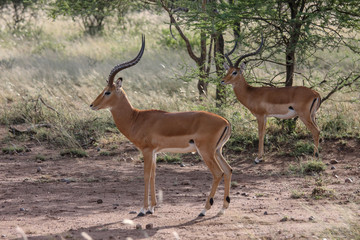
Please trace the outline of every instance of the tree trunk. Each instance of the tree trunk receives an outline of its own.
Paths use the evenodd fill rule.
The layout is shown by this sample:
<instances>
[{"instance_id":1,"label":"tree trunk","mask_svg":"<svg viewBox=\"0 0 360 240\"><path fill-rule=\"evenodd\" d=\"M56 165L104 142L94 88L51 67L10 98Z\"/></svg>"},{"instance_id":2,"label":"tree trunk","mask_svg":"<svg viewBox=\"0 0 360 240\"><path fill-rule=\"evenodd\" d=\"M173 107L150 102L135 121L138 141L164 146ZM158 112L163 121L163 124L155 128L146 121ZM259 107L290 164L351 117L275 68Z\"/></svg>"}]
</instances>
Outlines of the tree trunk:
<instances>
[{"instance_id":1,"label":"tree trunk","mask_svg":"<svg viewBox=\"0 0 360 240\"><path fill-rule=\"evenodd\" d=\"M214 50L214 55L216 71L218 78L222 78L224 73L224 69L223 65L224 61L223 55L224 57L224 41L223 34L221 33L214 38L215 39ZM216 98L217 102L216 103L217 107L219 107L224 103L226 102L226 90L224 85L221 85L220 81L216 83Z\"/></svg>"},{"instance_id":2,"label":"tree trunk","mask_svg":"<svg viewBox=\"0 0 360 240\"><path fill-rule=\"evenodd\" d=\"M291 45L291 40L290 43L287 47L286 52L286 79L285 86L292 86L293 84L294 73L295 67L295 47Z\"/></svg>"}]
</instances>

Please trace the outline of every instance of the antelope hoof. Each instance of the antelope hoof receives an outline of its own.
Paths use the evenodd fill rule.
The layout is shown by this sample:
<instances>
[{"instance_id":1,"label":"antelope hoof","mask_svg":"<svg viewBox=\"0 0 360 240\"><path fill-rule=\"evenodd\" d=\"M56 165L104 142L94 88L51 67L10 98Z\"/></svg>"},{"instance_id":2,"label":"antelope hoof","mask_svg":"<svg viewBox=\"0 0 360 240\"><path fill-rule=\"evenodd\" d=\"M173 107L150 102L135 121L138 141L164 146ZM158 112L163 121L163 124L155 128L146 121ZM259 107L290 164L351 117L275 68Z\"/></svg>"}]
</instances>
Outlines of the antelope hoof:
<instances>
[{"instance_id":1,"label":"antelope hoof","mask_svg":"<svg viewBox=\"0 0 360 240\"><path fill-rule=\"evenodd\" d=\"M153 207L149 207L146 213L147 214L153 214L155 211L155 206L151 206Z\"/></svg>"},{"instance_id":2,"label":"antelope hoof","mask_svg":"<svg viewBox=\"0 0 360 240\"><path fill-rule=\"evenodd\" d=\"M140 213L136 216L141 217L142 217L146 215L142 212L138 212Z\"/></svg>"},{"instance_id":3,"label":"antelope hoof","mask_svg":"<svg viewBox=\"0 0 360 240\"><path fill-rule=\"evenodd\" d=\"M137 216L140 217L141 217L145 216L145 212L144 208L141 208L141 209Z\"/></svg>"},{"instance_id":4,"label":"antelope hoof","mask_svg":"<svg viewBox=\"0 0 360 240\"><path fill-rule=\"evenodd\" d=\"M204 217L206 214L206 209L202 210L202 212L197 216L201 217Z\"/></svg>"},{"instance_id":5,"label":"antelope hoof","mask_svg":"<svg viewBox=\"0 0 360 240\"><path fill-rule=\"evenodd\" d=\"M263 159L261 158L256 158L254 162L256 164L260 164L258 163L263 162Z\"/></svg>"}]
</instances>

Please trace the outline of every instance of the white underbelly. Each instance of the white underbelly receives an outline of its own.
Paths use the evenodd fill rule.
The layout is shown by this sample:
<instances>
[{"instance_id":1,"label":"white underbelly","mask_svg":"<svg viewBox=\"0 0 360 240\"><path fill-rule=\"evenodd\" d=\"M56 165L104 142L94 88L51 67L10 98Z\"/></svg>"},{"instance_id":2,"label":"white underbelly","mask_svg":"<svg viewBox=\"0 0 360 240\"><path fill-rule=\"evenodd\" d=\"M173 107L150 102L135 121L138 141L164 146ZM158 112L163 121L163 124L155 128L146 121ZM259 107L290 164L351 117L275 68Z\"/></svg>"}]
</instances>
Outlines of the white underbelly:
<instances>
[{"instance_id":1,"label":"white underbelly","mask_svg":"<svg viewBox=\"0 0 360 240\"><path fill-rule=\"evenodd\" d=\"M288 119L293 118L297 116L297 114L295 110L289 109L287 113L283 114L271 114L267 116L272 117L274 117L282 119Z\"/></svg>"},{"instance_id":2,"label":"white underbelly","mask_svg":"<svg viewBox=\"0 0 360 240\"><path fill-rule=\"evenodd\" d=\"M195 152L197 151L195 145L196 144L188 144L190 145L184 148L168 148L156 149L157 154L159 152L165 152L178 153L182 153Z\"/></svg>"}]
</instances>

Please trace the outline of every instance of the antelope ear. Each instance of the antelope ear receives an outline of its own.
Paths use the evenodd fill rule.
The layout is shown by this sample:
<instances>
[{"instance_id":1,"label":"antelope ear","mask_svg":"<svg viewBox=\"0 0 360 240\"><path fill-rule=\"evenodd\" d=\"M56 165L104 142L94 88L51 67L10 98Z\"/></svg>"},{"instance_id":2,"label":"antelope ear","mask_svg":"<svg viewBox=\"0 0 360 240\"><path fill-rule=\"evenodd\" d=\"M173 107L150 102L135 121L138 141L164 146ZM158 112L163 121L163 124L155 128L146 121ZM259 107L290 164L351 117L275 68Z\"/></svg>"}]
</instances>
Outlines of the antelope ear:
<instances>
[{"instance_id":1,"label":"antelope ear","mask_svg":"<svg viewBox=\"0 0 360 240\"><path fill-rule=\"evenodd\" d=\"M243 62L242 64L241 62L240 69L242 73L246 68L246 66L247 62Z\"/></svg>"},{"instance_id":2,"label":"antelope ear","mask_svg":"<svg viewBox=\"0 0 360 240\"><path fill-rule=\"evenodd\" d=\"M121 86L122 88L122 84L123 78L121 77L117 79L115 84L117 92L119 89L120 91Z\"/></svg>"},{"instance_id":3,"label":"antelope ear","mask_svg":"<svg viewBox=\"0 0 360 240\"><path fill-rule=\"evenodd\" d=\"M229 66L226 61L225 61L223 65L226 71L228 71L230 67Z\"/></svg>"}]
</instances>

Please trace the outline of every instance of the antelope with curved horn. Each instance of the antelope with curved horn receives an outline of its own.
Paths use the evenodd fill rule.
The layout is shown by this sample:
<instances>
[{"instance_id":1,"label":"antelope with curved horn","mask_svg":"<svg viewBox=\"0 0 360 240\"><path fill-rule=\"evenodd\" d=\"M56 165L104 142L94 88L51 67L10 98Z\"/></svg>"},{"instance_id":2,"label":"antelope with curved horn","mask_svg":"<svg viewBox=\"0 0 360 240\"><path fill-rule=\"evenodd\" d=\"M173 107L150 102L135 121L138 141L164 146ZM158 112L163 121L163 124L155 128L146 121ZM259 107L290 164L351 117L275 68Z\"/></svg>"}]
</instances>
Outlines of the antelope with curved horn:
<instances>
[{"instance_id":1,"label":"antelope with curved horn","mask_svg":"<svg viewBox=\"0 0 360 240\"><path fill-rule=\"evenodd\" d=\"M246 81L243 75L246 65L245 61L239 66L240 62L246 58L258 54L264 44L263 37L259 48L254 52L243 55L237 59L234 66L228 56L234 52L236 46L227 54L225 56L229 64L228 66L225 62L224 66L227 71L221 82L223 84L232 84L236 97L244 106L250 110L252 114L256 117L258 125L258 135L259 139L258 154L255 163L261 162L264 154L264 139L267 117L275 117L283 119L290 119L298 116L300 119L311 132L312 134L315 146L314 151L314 155L318 158L318 148L320 131L316 124L315 119L316 112L319 108L321 103L321 96L315 91L303 86L296 86L276 88L274 87L251 87Z\"/></svg>"},{"instance_id":2,"label":"antelope with curved horn","mask_svg":"<svg viewBox=\"0 0 360 240\"><path fill-rule=\"evenodd\" d=\"M109 108L118 129L124 135L142 152L144 160L144 181L145 185L144 200L144 204L137 216L142 216L153 213L156 205L155 182L156 154L160 152L173 152L180 153L193 152L197 151L203 159L213 176L213 181L210 193L207 199L204 210L203 209L199 216L204 216L207 210L211 208L216 190L223 175L225 188L224 192L223 207L219 214L222 214L229 205L230 201L229 195L232 170L222 155L222 148L229 138L231 133L231 127L229 122L224 118L212 113L202 111L182 112L171 113L158 110L140 110L132 107L122 87L123 78L119 78L114 84L114 78L117 73L126 68L133 66L139 62L143 54L145 46L145 38L143 35L141 49L137 56L133 60L118 65L113 68L109 76L108 83L105 88L90 106L94 110ZM150 189L151 202L150 207L148 201Z\"/></svg>"}]
</instances>

